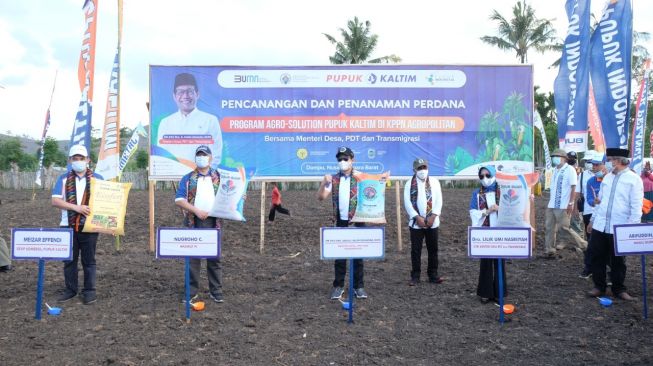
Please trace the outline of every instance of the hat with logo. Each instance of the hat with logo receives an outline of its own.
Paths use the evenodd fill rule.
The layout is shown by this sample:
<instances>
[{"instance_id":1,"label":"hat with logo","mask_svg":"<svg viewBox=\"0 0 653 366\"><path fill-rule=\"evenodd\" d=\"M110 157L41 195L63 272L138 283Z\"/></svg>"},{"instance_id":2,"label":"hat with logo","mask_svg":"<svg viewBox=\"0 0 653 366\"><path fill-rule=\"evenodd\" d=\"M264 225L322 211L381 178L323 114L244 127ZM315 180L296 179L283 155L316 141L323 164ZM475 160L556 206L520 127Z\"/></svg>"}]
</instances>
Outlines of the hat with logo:
<instances>
[{"instance_id":1,"label":"hat with logo","mask_svg":"<svg viewBox=\"0 0 653 366\"><path fill-rule=\"evenodd\" d=\"M413 169L416 170L421 166L425 166L428 167L428 161L425 159L420 158L416 158L413 163Z\"/></svg>"},{"instance_id":2,"label":"hat with logo","mask_svg":"<svg viewBox=\"0 0 653 366\"><path fill-rule=\"evenodd\" d=\"M180 86L185 85L191 85L195 87L197 90L197 85L195 77L191 74L187 73L183 73L176 75L175 79L174 88L175 89Z\"/></svg>"},{"instance_id":3,"label":"hat with logo","mask_svg":"<svg viewBox=\"0 0 653 366\"><path fill-rule=\"evenodd\" d=\"M336 158L337 158L341 155L346 155L352 158L354 157L354 152L348 147L339 147L336 154Z\"/></svg>"},{"instance_id":4,"label":"hat with logo","mask_svg":"<svg viewBox=\"0 0 653 366\"><path fill-rule=\"evenodd\" d=\"M606 156L611 157L623 157L627 158L630 156L629 151L630 150L618 148L607 148L606 151Z\"/></svg>"},{"instance_id":5,"label":"hat with logo","mask_svg":"<svg viewBox=\"0 0 653 366\"><path fill-rule=\"evenodd\" d=\"M598 153L594 154L591 160L591 163L594 164L604 164L605 162L605 155L597 152Z\"/></svg>"},{"instance_id":6,"label":"hat with logo","mask_svg":"<svg viewBox=\"0 0 653 366\"><path fill-rule=\"evenodd\" d=\"M206 145L201 145L197 147L195 154L196 155L200 153L204 153L207 155L211 155L212 153L210 148Z\"/></svg>"},{"instance_id":7,"label":"hat with logo","mask_svg":"<svg viewBox=\"0 0 653 366\"><path fill-rule=\"evenodd\" d=\"M553 151L550 156L554 157L555 156L567 158L567 152L563 149L557 149Z\"/></svg>"},{"instance_id":8,"label":"hat with logo","mask_svg":"<svg viewBox=\"0 0 653 366\"><path fill-rule=\"evenodd\" d=\"M76 155L80 155L84 157L88 157L88 153L86 147L82 145L75 145L70 148L68 157L72 157Z\"/></svg>"}]
</instances>

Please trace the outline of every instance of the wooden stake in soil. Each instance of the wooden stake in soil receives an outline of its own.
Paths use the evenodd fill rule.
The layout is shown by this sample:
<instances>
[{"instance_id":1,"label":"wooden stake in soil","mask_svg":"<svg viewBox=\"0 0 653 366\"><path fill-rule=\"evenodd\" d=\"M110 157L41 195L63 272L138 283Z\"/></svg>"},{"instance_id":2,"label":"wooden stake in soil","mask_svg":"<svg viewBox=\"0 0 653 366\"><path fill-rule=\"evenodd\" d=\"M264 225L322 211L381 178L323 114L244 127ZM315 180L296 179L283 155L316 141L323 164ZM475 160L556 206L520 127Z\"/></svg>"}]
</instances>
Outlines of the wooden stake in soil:
<instances>
[{"instance_id":1,"label":"wooden stake in soil","mask_svg":"<svg viewBox=\"0 0 653 366\"><path fill-rule=\"evenodd\" d=\"M398 248L399 252L403 250L402 236L401 215L401 211L400 188L401 183L398 179L395 183L396 208L397 224L397 232Z\"/></svg>"},{"instance_id":2,"label":"wooden stake in soil","mask_svg":"<svg viewBox=\"0 0 653 366\"><path fill-rule=\"evenodd\" d=\"M264 250L265 230L265 210L266 188L266 182L262 180L261 185L261 193L260 216L260 254L263 254Z\"/></svg>"},{"instance_id":3,"label":"wooden stake in soil","mask_svg":"<svg viewBox=\"0 0 653 366\"><path fill-rule=\"evenodd\" d=\"M149 232L150 236L149 245L149 249L150 253L155 251L155 243L154 220L155 215L154 211L155 207L154 202L154 194L156 181L149 181L148 187L149 189Z\"/></svg>"}]
</instances>

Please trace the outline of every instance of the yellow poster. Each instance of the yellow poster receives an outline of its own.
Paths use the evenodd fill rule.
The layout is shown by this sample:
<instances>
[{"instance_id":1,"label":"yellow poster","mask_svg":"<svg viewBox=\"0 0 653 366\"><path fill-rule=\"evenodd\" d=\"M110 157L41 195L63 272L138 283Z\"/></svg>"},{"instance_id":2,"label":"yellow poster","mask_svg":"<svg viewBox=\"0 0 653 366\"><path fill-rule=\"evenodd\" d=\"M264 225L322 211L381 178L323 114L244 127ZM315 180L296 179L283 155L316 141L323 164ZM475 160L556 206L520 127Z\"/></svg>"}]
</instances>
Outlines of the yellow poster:
<instances>
[{"instance_id":1,"label":"yellow poster","mask_svg":"<svg viewBox=\"0 0 653 366\"><path fill-rule=\"evenodd\" d=\"M91 193L89 201L90 213L84 225L83 232L95 232L106 233L116 235L124 235L124 223L129 192L131 187L131 183L121 183L99 180L92 178L91 183Z\"/></svg>"}]
</instances>

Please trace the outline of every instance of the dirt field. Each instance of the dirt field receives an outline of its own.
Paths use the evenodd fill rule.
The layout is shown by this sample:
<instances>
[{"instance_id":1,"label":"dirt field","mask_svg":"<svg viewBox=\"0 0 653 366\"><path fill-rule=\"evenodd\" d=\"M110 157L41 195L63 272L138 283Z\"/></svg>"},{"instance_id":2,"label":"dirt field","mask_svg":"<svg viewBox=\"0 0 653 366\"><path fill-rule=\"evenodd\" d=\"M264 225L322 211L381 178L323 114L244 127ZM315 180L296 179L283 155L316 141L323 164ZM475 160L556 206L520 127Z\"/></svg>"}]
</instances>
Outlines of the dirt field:
<instances>
[{"instance_id":1,"label":"dirt field","mask_svg":"<svg viewBox=\"0 0 653 366\"><path fill-rule=\"evenodd\" d=\"M640 257L629 257L626 284L637 302L616 301L612 308L602 308L595 299L584 297L592 282L578 278L582 257L566 249L557 260L542 260L545 197L536 198L538 227L536 257L531 260L514 260L507 265L510 294L506 301L516 305L516 313L507 316L511 321L500 327L496 305L482 305L475 294L479 262L466 258L466 234L470 190L446 189L440 234L440 274L446 277L443 284L435 285L424 282L415 287L408 287L410 264L408 229L403 225L404 250L398 252L394 192L388 190L386 242L386 260L365 263L365 284L371 298L357 302L354 325L347 324L347 313L327 297L333 277L333 263L319 260L319 227L330 225L331 202L318 203L312 191L283 191L284 204L294 213L292 218L279 214L274 224L266 227L266 252L259 255L259 192L250 192L246 208L247 223L226 222L223 238L225 304L209 303L205 278L202 282L206 311L192 314L192 324L186 324L179 297L183 290L183 260L156 260L148 250L147 192L132 191L127 214L127 231L120 254L115 252L111 236L102 236L98 245L98 303L85 307L78 298L63 305L63 314L55 318L44 314L44 321L33 320L38 263L29 261L14 262L16 270L0 274L0 365L187 365L468 365L491 364L530 365L653 365L653 320L642 320ZM0 219L3 237L8 240L10 227L55 227L60 213L50 206L49 194L43 192L30 202L31 191L0 191ZM157 192L157 226L181 226L181 216L173 204L172 192ZM63 283L62 263L47 262L44 300L54 303Z\"/></svg>"}]
</instances>

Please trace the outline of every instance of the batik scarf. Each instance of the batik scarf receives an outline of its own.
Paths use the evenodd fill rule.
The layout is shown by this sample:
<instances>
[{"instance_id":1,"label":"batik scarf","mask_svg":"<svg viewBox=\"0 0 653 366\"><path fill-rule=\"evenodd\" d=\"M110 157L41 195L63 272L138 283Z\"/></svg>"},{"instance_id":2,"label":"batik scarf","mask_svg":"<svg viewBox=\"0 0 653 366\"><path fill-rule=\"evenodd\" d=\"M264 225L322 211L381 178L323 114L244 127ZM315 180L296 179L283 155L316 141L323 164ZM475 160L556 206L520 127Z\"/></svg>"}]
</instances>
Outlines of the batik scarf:
<instances>
[{"instance_id":1,"label":"batik scarf","mask_svg":"<svg viewBox=\"0 0 653 366\"><path fill-rule=\"evenodd\" d=\"M71 170L67 175L65 187L65 194L66 202L77 206L77 193L76 188L77 174ZM67 210L69 227L73 228L75 232L82 232L86 218L86 216L78 213L73 210ZM81 205L88 205L90 194L90 189L91 179L93 174L91 170L87 169L85 173L86 183L85 190L81 201Z\"/></svg>"},{"instance_id":2,"label":"batik scarf","mask_svg":"<svg viewBox=\"0 0 653 366\"><path fill-rule=\"evenodd\" d=\"M481 210L488 209L488 205L487 203L485 187L481 186L478 195L478 209ZM495 195L496 205L499 205L500 195L500 189L497 183L492 184L496 187L494 191ZM490 226L490 218L488 214L484 220L482 226ZM488 192L492 192L492 190L488 190Z\"/></svg>"},{"instance_id":3,"label":"batik scarf","mask_svg":"<svg viewBox=\"0 0 653 366\"><path fill-rule=\"evenodd\" d=\"M187 201L192 205L194 205L195 199L197 192L197 188L199 173L196 168L194 171L190 173L190 177L187 183ZM214 194L216 194L219 188L220 182L220 175L218 171L211 168L208 173L212 181ZM187 227L192 228L194 227L196 217L193 213L189 212L185 212L185 216L184 223ZM220 228L220 221L216 219L216 228Z\"/></svg>"},{"instance_id":4,"label":"batik scarf","mask_svg":"<svg viewBox=\"0 0 653 366\"><path fill-rule=\"evenodd\" d=\"M334 213L336 220L340 218L339 209L339 199L340 179L345 176L342 172L340 172L333 176L332 179L333 188L332 191L332 199L333 203ZM353 171L350 177L350 196L349 203L348 220L351 220L354 215L357 205L357 182L353 175Z\"/></svg>"},{"instance_id":5,"label":"batik scarf","mask_svg":"<svg viewBox=\"0 0 653 366\"><path fill-rule=\"evenodd\" d=\"M418 190L417 178L414 174L411 181L410 192L410 201L415 211L420 212L417 206ZM429 216L432 212L432 193L430 183L430 179L427 177L425 181L425 186L426 202L427 200L426 207L426 215L424 216Z\"/></svg>"}]
</instances>

